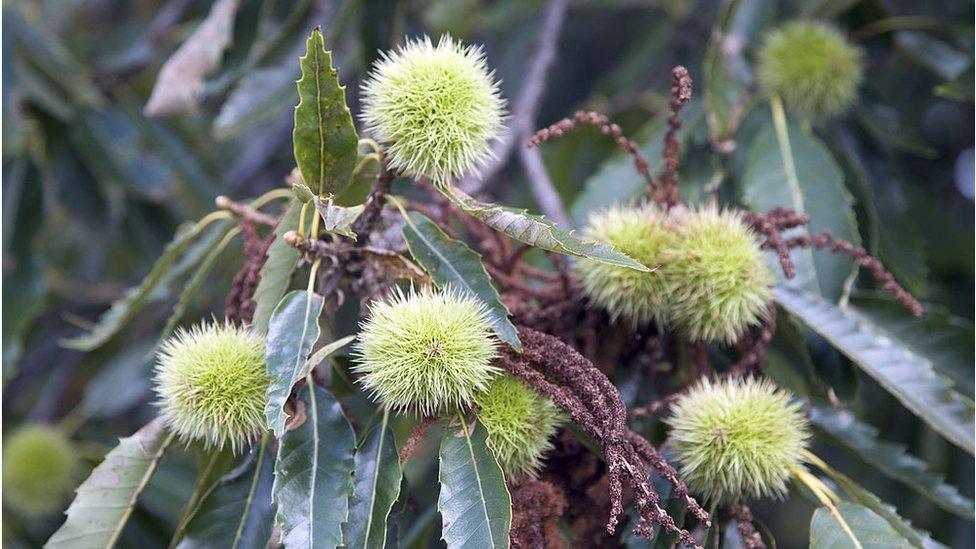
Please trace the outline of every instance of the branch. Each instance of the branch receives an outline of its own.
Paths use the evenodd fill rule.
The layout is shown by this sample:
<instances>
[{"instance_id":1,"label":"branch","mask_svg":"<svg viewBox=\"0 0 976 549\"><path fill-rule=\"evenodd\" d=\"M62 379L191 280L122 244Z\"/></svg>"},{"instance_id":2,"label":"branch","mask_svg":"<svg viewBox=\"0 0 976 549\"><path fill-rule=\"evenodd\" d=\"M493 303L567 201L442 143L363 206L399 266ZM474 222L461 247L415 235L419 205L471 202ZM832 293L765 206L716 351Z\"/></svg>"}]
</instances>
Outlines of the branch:
<instances>
[{"instance_id":1,"label":"branch","mask_svg":"<svg viewBox=\"0 0 976 549\"><path fill-rule=\"evenodd\" d=\"M529 179L530 189L542 212L556 223L564 228L570 228L569 219L561 199L551 180L537 148L522 147L520 151L521 162ZM521 137L527 140L531 134L525 133Z\"/></svg>"},{"instance_id":2,"label":"branch","mask_svg":"<svg viewBox=\"0 0 976 549\"><path fill-rule=\"evenodd\" d=\"M464 178L458 186L469 194L474 194L482 190L508 162L515 145L527 135L531 134L538 108L545 86L546 76L555 59L557 42L561 31L568 5L567 0L549 0L546 5L538 36L538 43L534 57L530 61L519 96L513 107L511 122L507 133L495 143L492 153L493 158L476 174Z\"/></svg>"}]
</instances>

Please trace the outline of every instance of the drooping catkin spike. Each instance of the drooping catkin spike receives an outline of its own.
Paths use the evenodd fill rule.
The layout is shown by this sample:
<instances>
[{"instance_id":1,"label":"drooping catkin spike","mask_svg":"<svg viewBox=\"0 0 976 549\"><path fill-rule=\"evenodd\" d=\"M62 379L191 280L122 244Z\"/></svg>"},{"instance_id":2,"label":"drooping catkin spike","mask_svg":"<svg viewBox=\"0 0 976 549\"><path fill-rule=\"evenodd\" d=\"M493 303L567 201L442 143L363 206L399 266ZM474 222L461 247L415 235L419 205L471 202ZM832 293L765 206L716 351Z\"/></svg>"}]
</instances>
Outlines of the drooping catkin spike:
<instances>
[{"instance_id":1,"label":"drooping catkin spike","mask_svg":"<svg viewBox=\"0 0 976 549\"><path fill-rule=\"evenodd\" d=\"M683 107L692 99L692 80L687 69L682 66L676 66L672 70L671 98L669 102L671 113L668 118L669 131L665 134L664 145L664 168L660 176L653 181L649 189L650 197L667 210L681 203L678 187L678 170L680 166L680 152L681 144L677 134L683 124L680 114Z\"/></svg>"},{"instance_id":2,"label":"drooping catkin spike","mask_svg":"<svg viewBox=\"0 0 976 549\"><path fill-rule=\"evenodd\" d=\"M523 344L523 354L503 348L498 362L510 373L549 397L570 415L575 423L603 446L608 471L611 508L606 530L612 535L623 512L623 485L625 481L635 494L640 519L634 530L637 534L648 537L652 534L651 524L659 524L667 531L677 534L683 544L697 548L697 543L691 533L678 527L672 518L660 507L660 498L653 488L646 471L646 465L655 463L655 452L637 441L637 436L626 427L626 411L619 393L611 381L589 361L570 346L553 337L520 325L519 334ZM709 516L687 492L674 473L665 477L678 483L676 493L684 494L691 510L704 524L709 522ZM657 463L656 467L668 470L663 464Z\"/></svg>"}]
</instances>

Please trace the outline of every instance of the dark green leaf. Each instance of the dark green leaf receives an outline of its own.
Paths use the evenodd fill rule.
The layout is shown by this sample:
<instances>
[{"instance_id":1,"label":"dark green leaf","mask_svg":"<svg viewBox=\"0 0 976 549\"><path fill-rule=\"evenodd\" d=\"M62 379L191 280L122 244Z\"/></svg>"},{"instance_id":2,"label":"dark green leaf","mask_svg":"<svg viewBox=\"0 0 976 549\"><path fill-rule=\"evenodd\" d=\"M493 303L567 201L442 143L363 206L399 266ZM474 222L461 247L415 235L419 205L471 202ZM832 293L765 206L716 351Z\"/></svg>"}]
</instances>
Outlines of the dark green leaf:
<instances>
[{"instance_id":1,"label":"dark green leaf","mask_svg":"<svg viewBox=\"0 0 976 549\"><path fill-rule=\"evenodd\" d=\"M972 398L974 379L974 327L972 321L952 315L947 308L927 304L922 317L915 317L900 304L886 296L856 295L850 302L851 309L867 318L909 349L931 361L935 370L953 379L959 390Z\"/></svg>"},{"instance_id":2,"label":"dark green leaf","mask_svg":"<svg viewBox=\"0 0 976 549\"><path fill-rule=\"evenodd\" d=\"M907 520L901 517L893 506L884 502L875 495L862 487L846 476L835 470L817 458L814 462L818 468L833 480L853 501L870 509L883 518L896 530L912 544L917 547L925 549L943 548L944 546L932 539L929 533L916 528Z\"/></svg>"},{"instance_id":3,"label":"dark green leaf","mask_svg":"<svg viewBox=\"0 0 976 549\"><path fill-rule=\"evenodd\" d=\"M960 494L957 488L946 483L944 477L930 470L924 461L907 453L903 445L888 442L878 439L879 431L872 426L858 421L852 412L827 405L816 405L811 408L810 417L812 424L851 450L865 461L873 465L887 475L902 481L939 506L964 518L972 519L974 502Z\"/></svg>"},{"instance_id":4,"label":"dark green leaf","mask_svg":"<svg viewBox=\"0 0 976 549\"><path fill-rule=\"evenodd\" d=\"M164 281L180 260L182 255L198 235L202 232L209 222L205 219L192 225L185 225L178 230L173 240L166 247L140 285L128 291L124 297L114 303L101 317L93 329L88 333L64 340L60 343L65 347L78 350L89 351L101 346L117 333L128 321L151 300L154 292ZM219 221L215 231L228 231L231 227L227 222Z\"/></svg>"},{"instance_id":5,"label":"dark green leaf","mask_svg":"<svg viewBox=\"0 0 976 549\"><path fill-rule=\"evenodd\" d=\"M768 124L756 135L750 146L746 168L742 177L743 199L749 207L757 211L764 211L777 206L786 207L811 216L811 222L806 229L810 234L829 230L837 237L859 244L859 238L852 206L852 198L844 186L843 174L825 146L814 136L787 124L781 123ZM831 300L837 300L842 294L846 280L852 275L853 262L845 256L828 252L816 253L807 248L800 248L791 254L796 267L796 277L791 283L819 293Z\"/></svg>"},{"instance_id":6,"label":"dark green leaf","mask_svg":"<svg viewBox=\"0 0 976 549\"><path fill-rule=\"evenodd\" d=\"M400 493L402 470L398 455L392 430L388 426L389 410L384 410L382 421L368 433L358 448L355 457L355 487L349 510L349 519L343 527L343 542L346 547L361 549L382 549L386 546L388 517Z\"/></svg>"},{"instance_id":7,"label":"dark green leaf","mask_svg":"<svg viewBox=\"0 0 976 549\"><path fill-rule=\"evenodd\" d=\"M146 425L132 436L120 440L118 445L106 455L102 463L94 469L88 479L78 488L76 497L68 509L66 521L51 537L45 545L46 548L82 549L111 547L117 542L141 492L149 481L172 437L166 433L162 419L156 419Z\"/></svg>"},{"instance_id":8,"label":"dark green leaf","mask_svg":"<svg viewBox=\"0 0 976 549\"><path fill-rule=\"evenodd\" d=\"M273 497L278 506L276 521L282 528L281 542L288 548L337 547L342 544L342 524L347 520L348 500L353 490L353 479L355 435L345 416L339 403L328 391L314 384L309 376L309 382L298 394L295 426L290 425L281 440L276 464Z\"/></svg>"},{"instance_id":9,"label":"dark green leaf","mask_svg":"<svg viewBox=\"0 0 976 549\"><path fill-rule=\"evenodd\" d=\"M208 449L198 442L194 442L192 446L197 458L197 478L192 495L183 508L178 525L171 542L171 546L179 542L182 538L190 521L195 517L203 502L218 486L221 479L233 467L235 456L230 447L222 450Z\"/></svg>"},{"instance_id":10,"label":"dark green leaf","mask_svg":"<svg viewBox=\"0 0 976 549\"><path fill-rule=\"evenodd\" d=\"M479 202L456 188L452 188L446 195L465 211L495 229L518 241L547 250L586 258L614 265L650 272L649 268L641 264L619 251L609 244L582 240L571 231L559 229L553 222L542 216L529 214L524 210Z\"/></svg>"},{"instance_id":11,"label":"dark green leaf","mask_svg":"<svg viewBox=\"0 0 976 549\"><path fill-rule=\"evenodd\" d=\"M268 390L268 401L265 411L270 429L279 437L284 433L287 416L283 407L295 383L307 375L307 361L312 348L319 336L318 318L324 305L324 299L319 295L305 291L296 291L289 292L279 303L270 319L266 344L266 363L271 380Z\"/></svg>"},{"instance_id":12,"label":"dark green leaf","mask_svg":"<svg viewBox=\"0 0 976 549\"><path fill-rule=\"evenodd\" d=\"M486 444L487 430L479 423L469 423L460 413L446 429L442 439L439 456L440 461L438 509L442 516L442 538L449 549L508 548L511 519L511 500L502 471Z\"/></svg>"},{"instance_id":13,"label":"dark green leaf","mask_svg":"<svg viewBox=\"0 0 976 549\"><path fill-rule=\"evenodd\" d=\"M812 293L792 288L781 287L774 290L774 296L779 304L842 352L902 403L907 408L926 422L930 427L970 453L974 453L974 412L972 402L954 391L952 382L934 372L931 361L907 348L864 317L849 309L842 309Z\"/></svg>"},{"instance_id":14,"label":"dark green leaf","mask_svg":"<svg viewBox=\"0 0 976 549\"><path fill-rule=\"evenodd\" d=\"M886 266L910 292L924 294L927 284L926 250L918 229L918 222L910 211L903 183L883 158L862 146L846 128L842 127L836 132L837 138L832 148L839 158L843 160L859 195L858 203L865 210L867 246L872 254L882 259Z\"/></svg>"},{"instance_id":15,"label":"dark green leaf","mask_svg":"<svg viewBox=\"0 0 976 549\"><path fill-rule=\"evenodd\" d=\"M302 76L297 82L300 101L295 111L295 127L293 135L295 157L304 182L319 195L340 194L351 182L351 175L357 160L358 139L350 112L345 102L345 88L339 84L337 72L332 66L331 53L325 50L323 36L317 28L307 39L307 53L300 60Z\"/></svg>"},{"instance_id":16,"label":"dark green leaf","mask_svg":"<svg viewBox=\"0 0 976 549\"><path fill-rule=\"evenodd\" d=\"M271 498L274 460L268 451L270 436L265 435L260 444L255 447L244 464L223 477L217 485L203 501L194 517L188 524L185 534L177 549L263 549L267 547L271 536L274 511Z\"/></svg>"},{"instance_id":17,"label":"dark green leaf","mask_svg":"<svg viewBox=\"0 0 976 549\"><path fill-rule=\"evenodd\" d=\"M835 516L825 507L817 508L810 525L810 549L847 549L858 546L863 549L885 549L908 548L912 545L906 540L883 519L866 507L842 501L836 508L851 531L846 530Z\"/></svg>"},{"instance_id":18,"label":"dark green leaf","mask_svg":"<svg viewBox=\"0 0 976 549\"><path fill-rule=\"evenodd\" d=\"M331 198L322 199L316 198L315 203L315 207L323 221L322 230L356 239L356 235L351 229L352 225L363 211L366 205L361 204L356 206L348 207L341 206L334 204Z\"/></svg>"},{"instance_id":19,"label":"dark green leaf","mask_svg":"<svg viewBox=\"0 0 976 549\"><path fill-rule=\"evenodd\" d=\"M275 230L275 238L268 250L267 259L261 269L260 274L260 280L254 293L255 309L251 325L260 332L266 332L272 312L286 292L290 283L292 275L300 258L300 252L283 240L282 235L286 232L298 229L302 207L301 203L293 199Z\"/></svg>"},{"instance_id":20,"label":"dark green leaf","mask_svg":"<svg viewBox=\"0 0 976 549\"><path fill-rule=\"evenodd\" d=\"M481 261L481 256L472 250L465 243L451 239L432 220L417 212L410 212L404 217L405 223L401 232L413 257L435 281L441 287L448 286L477 298L483 302L488 308L492 326L497 336L517 350L521 351L521 346L516 329L509 319L509 311L501 301L498 293Z\"/></svg>"}]
</instances>

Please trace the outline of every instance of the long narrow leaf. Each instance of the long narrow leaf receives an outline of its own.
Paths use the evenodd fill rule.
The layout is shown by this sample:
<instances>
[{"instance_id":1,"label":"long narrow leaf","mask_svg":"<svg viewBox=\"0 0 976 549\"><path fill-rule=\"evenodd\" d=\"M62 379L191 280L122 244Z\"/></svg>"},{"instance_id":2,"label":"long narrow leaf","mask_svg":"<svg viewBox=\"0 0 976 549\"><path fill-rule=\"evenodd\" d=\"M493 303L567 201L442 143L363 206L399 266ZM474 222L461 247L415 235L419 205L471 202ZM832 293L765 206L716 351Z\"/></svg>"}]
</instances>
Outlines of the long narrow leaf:
<instances>
[{"instance_id":1,"label":"long narrow leaf","mask_svg":"<svg viewBox=\"0 0 976 549\"><path fill-rule=\"evenodd\" d=\"M495 549L508 547L512 514L510 497L501 468L486 445L487 431L480 423L468 423L460 413L456 419L445 431L441 444L439 457L440 465L439 479L441 488L438 500L438 509L442 516L442 538L449 549Z\"/></svg>"},{"instance_id":2,"label":"long narrow leaf","mask_svg":"<svg viewBox=\"0 0 976 549\"><path fill-rule=\"evenodd\" d=\"M467 213L477 218L494 229L516 240L542 249L589 259L613 265L626 267L649 273L651 269L617 250L611 244L583 240L572 231L560 229L551 221L543 216L530 214L526 211L478 201L456 188L452 188L444 194Z\"/></svg>"},{"instance_id":3,"label":"long narrow leaf","mask_svg":"<svg viewBox=\"0 0 976 549\"><path fill-rule=\"evenodd\" d=\"M340 194L351 182L351 175L358 157L357 147L358 139L350 112L345 102L345 88L339 84L337 72L332 66L331 52L325 50L324 39L320 30L315 28L306 41L307 53L300 60L302 76L297 82L300 101L295 110L295 125L293 136L295 158L305 184L318 194Z\"/></svg>"},{"instance_id":4,"label":"long narrow leaf","mask_svg":"<svg viewBox=\"0 0 976 549\"><path fill-rule=\"evenodd\" d=\"M186 533L177 549L263 549L267 547L271 536L274 511L271 499L274 460L268 451L270 436L265 435L242 467L227 474L205 499L186 529Z\"/></svg>"},{"instance_id":5,"label":"long narrow leaf","mask_svg":"<svg viewBox=\"0 0 976 549\"><path fill-rule=\"evenodd\" d=\"M125 296L113 303L109 310L104 313L91 331L85 334L61 341L61 345L68 348L85 351L90 351L103 345L111 338L137 313L152 299L155 291L160 287L180 261L183 254L194 240L210 223L214 218L208 217L194 224L185 225L179 229L173 239L165 248L148 273L138 286L128 291ZM218 232L230 230L230 224L222 223L214 230Z\"/></svg>"},{"instance_id":6,"label":"long narrow leaf","mask_svg":"<svg viewBox=\"0 0 976 549\"><path fill-rule=\"evenodd\" d=\"M296 382L305 377L307 360L312 348L319 336L318 318L324 305L324 299L316 294L304 291L292 291L283 298L271 317L266 343L266 358L268 373L272 378L268 390L268 401L265 411L269 426L276 436L280 437L284 432L287 416L283 408L284 404Z\"/></svg>"},{"instance_id":7,"label":"long narrow leaf","mask_svg":"<svg viewBox=\"0 0 976 549\"><path fill-rule=\"evenodd\" d=\"M497 336L517 350L521 351L521 344L516 330L509 318L509 311L501 301L498 293L481 261L481 256L472 250L464 243L450 238L432 220L417 212L410 212L404 217L405 223L401 232L413 257L431 276L439 286L450 286L482 301L488 308L492 326Z\"/></svg>"},{"instance_id":8,"label":"long narrow leaf","mask_svg":"<svg viewBox=\"0 0 976 549\"><path fill-rule=\"evenodd\" d=\"M941 549L945 547L932 539L930 534L915 527L907 520L900 516L894 507L884 502L874 494L859 485L851 479L829 466L818 458L814 458L813 463L836 483L850 499L870 509L883 518L896 530L913 545L922 549Z\"/></svg>"},{"instance_id":9,"label":"long narrow leaf","mask_svg":"<svg viewBox=\"0 0 976 549\"><path fill-rule=\"evenodd\" d=\"M282 543L289 548L337 547L343 543L342 525L347 519L349 498L353 491L353 479L355 435L338 402L328 391L314 384L309 377L309 382L300 393L297 403L301 411L297 413L296 423L302 422L286 431L280 443L276 465L273 497L278 506L276 522L282 526Z\"/></svg>"},{"instance_id":10,"label":"long narrow leaf","mask_svg":"<svg viewBox=\"0 0 976 549\"><path fill-rule=\"evenodd\" d=\"M160 336L161 339L169 336L176 328L183 317L189 304L201 287L223 251L236 234L237 230L230 230L207 255L189 280L185 284Z\"/></svg>"},{"instance_id":11,"label":"long narrow leaf","mask_svg":"<svg viewBox=\"0 0 976 549\"><path fill-rule=\"evenodd\" d=\"M970 453L974 454L974 431L976 427L972 402L954 391L951 382L934 371L930 361L906 348L868 320L847 309L839 308L818 295L798 289L780 287L774 290L774 297L781 306L831 343L894 396L907 408L922 419L931 427L952 442Z\"/></svg>"},{"instance_id":12,"label":"long narrow leaf","mask_svg":"<svg viewBox=\"0 0 976 549\"><path fill-rule=\"evenodd\" d=\"M300 258L300 252L285 241L281 236L286 232L298 229L303 204L293 199L275 230L275 238L269 247L266 261L260 271L260 279L254 293L255 309L252 321L253 328L261 332L266 332L272 312L286 292L293 273L297 266Z\"/></svg>"},{"instance_id":13,"label":"long narrow leaf","mask_svg":"<svg viewBox=\"0 0 976 549\"><path fill-rule=\"evenodd\" d=\"M853 210L853 199L844 186L843 173L827 149L817 137L788 124L779 108L773 108L774 121L760 130L750 145L747 162L742 181L745 203L757 211L764 211L777 206L786 207L811 216L811 223L805 228L794 231L820 232L828 229L836 236L858 244L859 237ZM790 253L796 265L796 277L791 283L835 300L841 296L846 281L852 272L853 262L842 254L814 253L808 248L799 248Z\"/></svg>"},{"instance_id":14,"label":"long narrow leaf","mask_svg":"<svg viewBox=\"0 0 976 549\"><path fill-rule=\"evenodd\" d=\"M825 405L816 405L811 408L810 417L812 424L852 451L862 459L876 467L885 474L903 482L939 506L966 519L972 519L974 502L960 493L957 488L946 483L944 477L930 470L924 461L907 453L907 449L902 445L884 441L879 439L879 431L873 427L857 420L852 412Z\"/></svg>"},{"instance_id":15,"label":"long narrow leaf","mask_svg":"<svg viewBox=\"0 0 976 549\"><path fill-rule=\"evenodd\" d=\"M107 454L101 464L94 469L88 479L78 488L76 497L68 509L66 521L51 537L44 546L49 549L70 549L105 548L114 546L134 508L138 497L151 478L166 448L172 439L172 435L167 435L162 419L158 418L147 424L132 436L120 440L118 446Z\"/></svg>"},{"instance_id":16,"label":"long narrow leaf","mask_svg":"<svg viewBox=\"0 0 976 549\"><path fill-rule=\"evenodd\" d=\"M349 519L343 527L343 542L347 547L359 549L381 549L385 547L388 533L387 522L392 509L399 496L402 476L402 470L397 451L393 434L389 427L389 411L384 409L382 421L368 433L356 452L355 461L355 483L354 494L350 501Z\"/></svg>"},{"instance_id":17,"label":"long narrow leaf","mask_svg":"<svg viewBox=\"0 0 976 549\"><path fill-rule=\"evenodd\" d=\"M810 524L810 549L849 549L853 547L864 549L893 549L908 548L912 545L906 540L883 519L868 508L853 503L841 502L836 508L854 535L853 541L846 530L829 510L823 507L817 509Z\"/></svg>"}]
</instances>

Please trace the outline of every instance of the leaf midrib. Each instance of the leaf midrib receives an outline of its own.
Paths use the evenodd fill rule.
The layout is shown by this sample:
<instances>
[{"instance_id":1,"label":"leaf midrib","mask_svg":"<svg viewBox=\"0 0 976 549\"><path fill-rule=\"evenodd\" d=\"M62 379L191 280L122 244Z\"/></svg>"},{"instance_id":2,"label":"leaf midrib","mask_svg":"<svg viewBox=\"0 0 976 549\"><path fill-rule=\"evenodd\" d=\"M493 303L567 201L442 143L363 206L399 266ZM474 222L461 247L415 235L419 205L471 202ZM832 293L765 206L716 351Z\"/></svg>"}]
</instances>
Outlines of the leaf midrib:
<instances>
[{"instance_id":1,"label":"leaf midrib","mask_svg":"<svg viewBox=\"0 0 976 549\"><path fill-rule=\"evenodd\" d=\"M467 427L466 423L462 414L458 414L462 429L464 433L466 442L477 482L480 496L479 500L483 511L486 522L488 535L492 547L496 547L490 518L485 500L485 492L481 477L480 470L471 439L471 435Z\"/></svg>"},{"instance_id":2,"label":"leaf midrib","mask_svg":"<svg viewBox=\"0 0 976 549\"><path fill-rule=\"evenodd\" d=\"M377 488L380 469L380 465L386 437L386 429L388 424L389 412L389 408L385 408L383 418L379 428L379 441L374 461L375 465L371 489L369 510L365 532L363 548L369 547L369 542L373 520ZM382 545L385 548L385 538Z\"/></svg>"}]
</instances>

